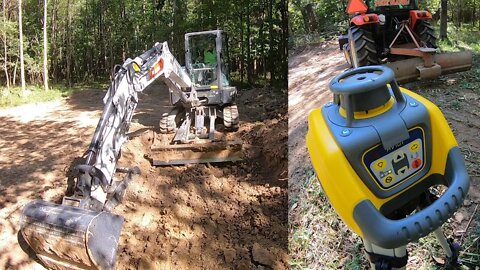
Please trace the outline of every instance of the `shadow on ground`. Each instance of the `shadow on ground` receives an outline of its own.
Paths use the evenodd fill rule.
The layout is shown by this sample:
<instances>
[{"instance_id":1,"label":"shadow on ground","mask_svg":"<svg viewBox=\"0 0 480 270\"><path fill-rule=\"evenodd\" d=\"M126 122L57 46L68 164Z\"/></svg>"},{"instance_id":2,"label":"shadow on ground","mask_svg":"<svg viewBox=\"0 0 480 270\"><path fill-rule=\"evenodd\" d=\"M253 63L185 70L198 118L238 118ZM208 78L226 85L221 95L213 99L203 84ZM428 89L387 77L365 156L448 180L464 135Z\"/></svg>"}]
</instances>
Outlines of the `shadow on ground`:
<instances>
[{"instance_id":1,"label":"shadow on ground","mask_svg":"<svg viewBox=\"0 0 480 270\"><path fill-rule=\"evenodd\" d=\"M142 144L141 136L127 143L121 161L122 165L129 166L140 165L143 173L131 183L124 203L113 211L126 219L120 240L118 269L137 269L160 268L185 269L202 268L229 269L233 267L246 269L265 268L283 269L287 267L287 203L286 156L287 126L285 105L271 96L268 89L254 89L240 93L239 109L247 121L242 122L239 134L246 144L247 159L241 162L218 165L195 165L184 167L155 168L150 165L143 156L149 147ZM28 202L37 198L58 202L66 191L69 168L85 153L102 109L104 91L92 90L75 93L64 102L50 106L44 113L34 110L28 118L22 116L29 112L8 111L0 116L0 150L0 268L31 269L43 269L22 251L17 241L21 209ZM155 130L161 114L169 111L167 91L161 87L152 87L139 95L141 100L129 131ZM244 110L243 101L249 108Z\"/></svg>"}]
</instances>

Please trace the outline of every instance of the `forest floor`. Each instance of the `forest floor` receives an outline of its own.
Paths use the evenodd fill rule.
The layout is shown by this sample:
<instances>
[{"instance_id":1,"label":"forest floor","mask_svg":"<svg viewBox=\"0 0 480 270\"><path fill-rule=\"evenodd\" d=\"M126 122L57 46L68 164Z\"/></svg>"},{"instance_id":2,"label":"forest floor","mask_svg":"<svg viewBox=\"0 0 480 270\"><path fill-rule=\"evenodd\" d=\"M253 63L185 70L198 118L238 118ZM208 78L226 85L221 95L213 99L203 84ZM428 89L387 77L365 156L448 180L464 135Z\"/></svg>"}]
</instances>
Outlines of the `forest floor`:
<instances>
[{"instance_id":1,"label":"forest floor","mask_svg":"<svg viewBox=\"0 0 480 270\"><path fill-rule=\"evenodd\" d=\"M307 117L310 110L320 107L333 98L327 84L332 78L348 68L335 40L291 50L289 57L289 134L289 248L291 256L290 263L292 269L366 269L368 265L364 258L360 238L348 229L331 207L320 186L312 168L305 143L305 138L308 128ZM463 249L460 255L462 260L470 263L471 269L480 269L471 265L480 265L480 209L476 209L480 202L480 143L478 139L480 134L480 58L475 54L473 69L467 72L446 76L430 81L411 83L403 86L420 94L437 104L445 115L456 137L465 159L471 178L471 187L464 205L458 212L444 227L447 235L462 244ZM409 256L408 269L436 269L436 263L441 262L442 252L434 237L430 235L408 246ZM472 220L466 232L467 224Z\"/></svg>"},{"instance_id":2,"label":"forest floor","mask_svg":"<svg viewBox=\"0 0 480 270\"><path fill-rule=\"evenodd\" d=\"M179 166L171 167L153 167L143 156L149 152L149 134L156 132L160 115L169 111L167 90L154 91L153 87L140 94L140 102L130 129L132 133L142 134L127 142L122 150L121 166L138 166L143 173L131 182L123 203L113 211L125 217L118 250L118 269L286 269L288 261L287 238L287 119L286 94L267 89L239 90L238 105L241 119L240 128L236 136L244 142L245 160L234 163ZM88 90L74 93L65 100L28 105L0 110L0 244L0 269L44 269L21 249L17 242L21 209L28 202L37 198L58 202L66 190L66 182L68 171L81 157L87 148L103 107L102 100L104 92L99 90Z\"/></svg>"}]
</instances>

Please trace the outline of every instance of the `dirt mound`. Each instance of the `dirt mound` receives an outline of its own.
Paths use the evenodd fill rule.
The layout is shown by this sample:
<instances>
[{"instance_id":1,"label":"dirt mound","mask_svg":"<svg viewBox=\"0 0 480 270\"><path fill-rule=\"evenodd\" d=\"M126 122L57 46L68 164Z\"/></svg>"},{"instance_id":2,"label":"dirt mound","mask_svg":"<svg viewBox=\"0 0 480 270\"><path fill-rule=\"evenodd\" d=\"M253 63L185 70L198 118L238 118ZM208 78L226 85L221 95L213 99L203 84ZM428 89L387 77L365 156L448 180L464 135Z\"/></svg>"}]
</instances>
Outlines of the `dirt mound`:
<instances>
[{"instance_id":1,"label":"dirt mound","mask_svg":"<svg viewBox=\"0 0 480 270\"><path fill-rule=\"evenodd\" d=\"M152 167L143 154L149 152L153 136L159 136L150 130L131 140L124 149L121 163L139 166L143 173L129 187L124 204L117 209L117 213L125 216L126 222L121 237L119 261L120 269L161 269L165 268L190 269L194 266L200 269L254 269L258 266L280 269L287 268L287 221L286 208L287 200L286 179L280 179L281 175L286 176L287 161L286 156L287 125L285 112L281 113L281 106L276 106L274 101L264 102L261 95L253 98L254 90L248 90L241 93L244 99L256 99L261 106L251 113L240 106L241 119L253 119L271 116L273 118L254 122L241 122L239 131L235 135L245 143L244 147L245 157L243 161L229 164L205 165L201 164L175 167ZM136 124L135 129L142 127ZM258 259L260 253L263 259Z\"/></svg>"}]
</instances>

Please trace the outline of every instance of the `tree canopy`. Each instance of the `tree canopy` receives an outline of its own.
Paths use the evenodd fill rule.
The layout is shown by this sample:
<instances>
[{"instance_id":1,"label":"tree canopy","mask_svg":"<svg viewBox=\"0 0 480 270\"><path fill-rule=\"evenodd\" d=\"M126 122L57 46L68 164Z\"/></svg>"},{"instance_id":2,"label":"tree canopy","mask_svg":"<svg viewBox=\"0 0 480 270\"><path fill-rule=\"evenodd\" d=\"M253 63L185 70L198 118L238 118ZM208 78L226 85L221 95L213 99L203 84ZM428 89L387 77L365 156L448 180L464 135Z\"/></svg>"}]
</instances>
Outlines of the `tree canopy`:
<instances>
[{"instance_id":1,"label":"tree canopy","mask_svg":"<svg viewBox=\"0 0 480 270\"><path fill-rule=\"evenodd\" d=\"M48 0L47 12L48 48L48 69L51 82L69 84L108 79L113 65L123 62L127 57L135 57L158 42L168 41L171 51L182 64L184 60L184 34L190 32L217 29L224 29L229 35L230 62L231 69L237 81L251 84L266 83L286 87L287 69L288 10L286 0L249 0L231 1L209 0L134 0L118 1L96 0ZM25 63L27 83L43 83L43 21L44 0L23 0L23 26ZM18 0L4 0L5 9L1 19L5 18L5 22L0 28L2 41L6 40L6 57L2 55L0 59L2 68L6 60L6 72L0 73L0 82L6 86L8 77L10 84L19 84L19 63ZM5 43L1 42L0 54L4 54Z\"/></svg>"},{"instance_id":2,"label":"tree canopy","mask_svg":"<svg viewBox=\"0 0 480 270\"><path fill-rule=\"evenodd\" d=\"M349 24L349 17L345 11L349 0L292 0L289 7L290 15L290 19L291 35L295 36L316 33L338 33L346 30ZM452 22L457 26L464 24L470 24L480 29L480 1L476 0L448 0L448 21ZM431 11L435 20L439 20L440 16L440 8L441 0L416 0L420 9L426 9Z\"/></svg>"}]
</instances>

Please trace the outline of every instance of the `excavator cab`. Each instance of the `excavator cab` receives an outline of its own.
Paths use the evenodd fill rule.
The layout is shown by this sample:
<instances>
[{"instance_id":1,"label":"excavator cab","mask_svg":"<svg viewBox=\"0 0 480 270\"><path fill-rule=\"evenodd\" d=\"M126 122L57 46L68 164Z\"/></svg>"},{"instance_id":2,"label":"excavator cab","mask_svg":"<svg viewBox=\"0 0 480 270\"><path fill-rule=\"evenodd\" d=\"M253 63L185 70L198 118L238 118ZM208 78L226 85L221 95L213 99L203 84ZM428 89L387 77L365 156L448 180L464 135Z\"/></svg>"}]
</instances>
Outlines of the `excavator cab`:
<instances>
[{"instance_id":1,"label":"excavator cab","mask_svg":"<svg viewBox=\"0 0 480 270\"><path fill-rule=\"evenodd\" d=\"M218 85L218 78L224 79L218 76L219 70L222 74L221 69L219 53L216 48L216 35L212 34L200 35L186 36L186 44L188 47L186 50L188 56L186 56L187 61L186 65L189 71L193 85L198 89L207 88L211 88L212 85Z\"/></svg>"},{"instance_id":2,"label":"excavator cab","mask_svg":"<svg viewBox=\"0 0 480 270\"><path fill-rule=\"evenodd\" d=\"M241 160L241 141L229 139L225 132L237 131L239 124L239 112L236 104L237 88L230 85L230 78L228 70L228 45L226 33L219 29L207 31L195 32L185 34L185 65L182 70L188 74L191 84L183 93L188 99L182 98L177 91L170 91L172 110L168 113L163 114L159 124L161 134L175 134L167 146L162 143L153 145L150 157L153 165L160 166L181 165L193 163L202 163L225 162ZM217 132L217 127L221 127L221 132ZM167 136L162 137L171 139Z\"/></svg>"},{"instance_id":3,"label":"excavator cab","mask_svg":"<svg viewBox=\"0 0 480 270\"><path fill-rule=\"evenodd\" d=\"M186 68L192 81L192 86L197 91L209 91L213 89L225 90L230 92L233 91L233 87L230 87L230 78L228 70L228 51L227 34L221 30L206 31L189 33L185 34L185 50ZM216 103L228 103L232 102L228 99L221 102L213 102Z\"/></svg>"}]
</instances>

